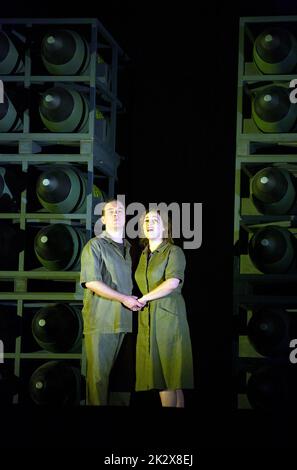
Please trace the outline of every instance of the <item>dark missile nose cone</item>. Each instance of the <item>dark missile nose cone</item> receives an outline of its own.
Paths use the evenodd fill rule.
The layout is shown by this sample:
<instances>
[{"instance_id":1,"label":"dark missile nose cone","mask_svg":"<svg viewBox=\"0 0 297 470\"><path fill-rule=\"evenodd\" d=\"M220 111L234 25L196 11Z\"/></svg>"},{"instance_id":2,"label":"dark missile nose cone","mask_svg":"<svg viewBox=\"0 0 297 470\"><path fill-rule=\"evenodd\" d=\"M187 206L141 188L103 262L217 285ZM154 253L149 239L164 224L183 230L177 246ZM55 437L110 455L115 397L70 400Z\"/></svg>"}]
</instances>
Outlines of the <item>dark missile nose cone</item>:
<instances>
[{"instance_id":1,"label":"dark missile nose cone","mask_svg":"<svg viewBox=\"0 0 297 470\"><path fill-rule=\"evenodd\" d=\"M42 348L54 352L68 352L77 342L79 333L81 333L81 323L79 315L74 309L67 305L63 304L57 304L40 309L35 315L32 321L32 332L35 339Z\"/></svg>"},{"instance_id":2,"label":"dark missile nose cone","mask_svg":"<svg viewBox=\"0 0 297 470\"><path fill-rule=\"evenodd\" d=\"M267 167L260 171L253 177L252 184L252 192L255 197L259 200L264 203L271 203L279 201L286 193L288 187L288 183L285 177L277 168L271 167Z\"/></svg>"},{"instance_id":3,"label":"dark missile nose cone","mask_svg":"<svg viewBox=\"0 0 297 470\"><path fill-rule=\"evenodd\" d=\"M262 32L257 38L255 42L255 46L258 54L265 62L272 63L276 63L280 62L285 59L288 55L291 49L292 45L291 37L289 32L281 28L271 28Z\"/></svg>"},{"instance_id":4,"label":"dark missile nose cone","mask_svg":"<svg viewBox=\"0 0 297 470\"><path fill-rule=\"evenodd\" d=\"M62 224L53 224L45 227L38 232L35 238L34 245L35 250L39 257L44 260L51 261L59 260L63 261L66 265L72 255L73 249L73 241L70 233L66 226Z\"/></svg>"},{"instance_id":5,"label":"dark missile nose cone","mask_svg":"<svg viewBox=\"0 0 297 470\"><path fill-rule=\"evenodd\" d=\"M60 87L56 87L50 89L43 93L40 100L39 109L44 118L50 121L56 122L60 122L65 120L69 117L72 112L74 105L74 101L71 94L66 90L68 89Z\"/></svg>"},{"instance_id":6,"label":"dark missile nose cone","mask_svg":"<svg viewBox=\"0 0 297 470\"><path fill-rule=\"evenodd\" d=\"M46 110L50 110L57 109L61 106L61 92L56 90L51 90L42 95L41 104L42 109Z\"/></svg>"},{"instance_id":7,"label":"dark missile nose cone","mask_svg":"<svg viewBox=\"0 0 297 470\"><path fill-rule=\"evenodd\" d=\"M76 47L75 41L73 37L69 31L65 30L59 31L54 31L47 33L43 39L41 47L41 51L44 58L50 63L56 65L61 65L66 63L72 58L75 53Z\"/></svg>"},{"instance_id":8,"label":"dark missile nose cone","mask_svg":"<svg viewBox=\"0 0 297 470\"><path fill-rule=\"evenodd\" d=\"M281 120L287 115L290 108L290 103L288 93L283 87L275 86L267 87L256 94L254 101L254 108L257 115L263 120L269 122L276 122Z\"/></svg>"},{"instance_id":9,"label":"dark missile nose cone","mask_svg":"<svg viewBox=\"0 0 297 470\"><path fill-rule=\"evenodd\" d=\"M30 395L33 401L39 405L46 405L50 404L61 405L65 405L70 404L77 400L79 394L79 390L76 375L73 367L68 366L62 362L55 361L51 361L46 363L35 370L30 379L29 386Z\"/></svg>"},{"instance_id":10,"label":"dark missile nose cone","mask_svg":"<svg viewBox=\"0 0 297 470\"><path fill-rule=\"evenodd\" d=\"M62 170L49 170L42 173L38 179L36 188L39 198L47 203L57 203L61 202L65 200L69 194L71 187L71 183L70 179L66 173Z\"/></svg>"},{"instance_id":11,"label":"dark missile nose cone","mask_svg":"<svg viewBox=\"0 0 297 470\"><path fill-rule=\"evenodd\" d=\"M289 319L286 311L267 309L254 312L249 322L247 330L248 332L248 336L250 340L257 352L265 356L272 356L276 354L282 353L288 349L289 343Z\"/></svg>"},{"instance_id":12,"label":"dark missile nose cone","mask_svg":"<svg viewBox=\"0 0 297 470\"><path fill-rule=\"evenodd\" d=\"M287 243L282 233L278 231L272 227L273 228L266 228L257 232L251 240L250 247L252 253L255 258L261 259L262 262L271 263L278 260L283 257L286 251Z\"/></svg>"}]
</instances>

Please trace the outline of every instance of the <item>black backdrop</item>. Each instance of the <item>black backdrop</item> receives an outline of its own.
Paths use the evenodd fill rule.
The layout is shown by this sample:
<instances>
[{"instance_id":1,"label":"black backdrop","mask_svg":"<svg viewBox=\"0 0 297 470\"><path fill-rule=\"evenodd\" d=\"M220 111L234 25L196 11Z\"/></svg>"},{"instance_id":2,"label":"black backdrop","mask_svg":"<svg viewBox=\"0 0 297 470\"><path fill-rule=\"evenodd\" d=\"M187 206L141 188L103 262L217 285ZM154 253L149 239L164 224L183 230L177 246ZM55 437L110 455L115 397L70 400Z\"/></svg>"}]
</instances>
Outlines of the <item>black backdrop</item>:
<instances>
[{"instance_id":1,"label":"black backdrop","mask_svg":"<svg viewBox=\"0 0 297 470\"><path fill-rule=\"evenodd\" d=\"M169 2L96 2L88 0L71 4L56 1L40 2L14 0L1 4L1 17L98 17L130 58L120 80L120 95L128 111L118 119L118 152L128 157L119 170L119 193L127 195L127 201L156 202L203 202L203 241L200 249L187 251L187 268L184 292L187 304L195 358L196 390L190 398L190 407L180 414L142 409L135 411L82 410L50 413L46 411L30 412L30 426L27 420L29 411L6 410L5 426L12 431L15 421L24 432L18 445L23 446L33 442L46 446L46 440L41 440L36 423L44 412L43 430L55 437L50 444L63 447L64 438L71 445L107 447L122 446L145 448L158 445L159 450L172 447L193 450L202 446L217 447L239 445L240 437L236 430L241 418L231 413L231 353L233 214L238 36L238 21L240 16L248 16L297 14L297 7L291 1L249 2L240 1L235 5L218 2L177 2L174 6ZM229 419L233 420L233 432L226 434ZM5 443L10 440L6 432Z\"/></svg>"}]
</instances>

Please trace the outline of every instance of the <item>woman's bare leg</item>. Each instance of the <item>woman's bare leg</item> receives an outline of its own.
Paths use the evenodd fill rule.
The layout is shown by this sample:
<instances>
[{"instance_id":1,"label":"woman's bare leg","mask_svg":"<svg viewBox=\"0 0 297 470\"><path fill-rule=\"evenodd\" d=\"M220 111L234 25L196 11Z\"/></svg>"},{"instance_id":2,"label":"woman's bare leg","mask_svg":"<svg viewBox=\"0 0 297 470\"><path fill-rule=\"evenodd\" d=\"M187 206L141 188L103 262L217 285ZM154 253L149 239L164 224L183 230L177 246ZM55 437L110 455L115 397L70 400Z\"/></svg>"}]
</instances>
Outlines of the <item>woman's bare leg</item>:
<instances>
[{"instance_id":1,"label":"woman's bare leg","mask_svg":"<svg viewBox=\"0 0 297 470\"><path fill-rule=\"evenodd\" d=\"M183 390L179 389L180 390L176 390L176 392L177 402L176 407L184 408L184 395Z\"/></svg>"},{"instance_id":2,"label":"woman's bare leg","mask_svg":"<svg viewBox=\"0 0 297 470\"><path fill-rule=\"evenodd\" d=\"M176 391L174 390L165 390L159 392L161 401L163 407L176 407L177 405L177 400Z\"/></svg>"}]
</instances>

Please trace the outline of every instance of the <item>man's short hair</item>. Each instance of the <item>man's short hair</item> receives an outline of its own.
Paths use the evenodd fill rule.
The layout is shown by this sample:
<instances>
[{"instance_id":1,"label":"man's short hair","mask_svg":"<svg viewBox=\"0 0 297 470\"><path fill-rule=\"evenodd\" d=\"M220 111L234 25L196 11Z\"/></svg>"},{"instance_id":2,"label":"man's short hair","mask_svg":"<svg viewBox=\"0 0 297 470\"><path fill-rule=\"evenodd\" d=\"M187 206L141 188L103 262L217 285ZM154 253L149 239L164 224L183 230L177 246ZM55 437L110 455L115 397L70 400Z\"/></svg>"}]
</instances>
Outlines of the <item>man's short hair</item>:
<instances>
[{"instance_id":1,"label":"man's short hair","mask_svg":"<svg viewBox=\"0 0 297 470\"><path fill-rule=\"evenodd\" d=\"M111 197L107 199L104 202L104 204L102 208L102 215L100 216L104 216L105 214L105 209L106 205L112 202L122 202L116 197Z\"/></svg>"}]
</instances>

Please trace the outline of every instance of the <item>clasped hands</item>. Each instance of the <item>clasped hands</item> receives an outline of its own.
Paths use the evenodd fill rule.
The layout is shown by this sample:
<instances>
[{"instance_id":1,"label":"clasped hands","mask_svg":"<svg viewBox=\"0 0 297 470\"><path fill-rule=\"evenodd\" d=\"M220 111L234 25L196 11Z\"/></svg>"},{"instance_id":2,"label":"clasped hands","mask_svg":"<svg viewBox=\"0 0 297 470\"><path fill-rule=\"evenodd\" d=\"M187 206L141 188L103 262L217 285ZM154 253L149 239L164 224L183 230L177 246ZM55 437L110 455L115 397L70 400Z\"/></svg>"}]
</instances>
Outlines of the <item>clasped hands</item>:
<instances>
[{"instance_id":1,"label":"clasped hands","mask_svg":"<svg viewBox=\"0 0 297 470\"><path fill-rule=\"evenodd\" d=\"M140 298L136 298L138 297L136 296L130 295L132 296L126 296L125 300L123 302L124 305L129 309L133 311L137 311L140 310L146 305L147 301L144 296Z\"/></svg>"}]
</instances>

